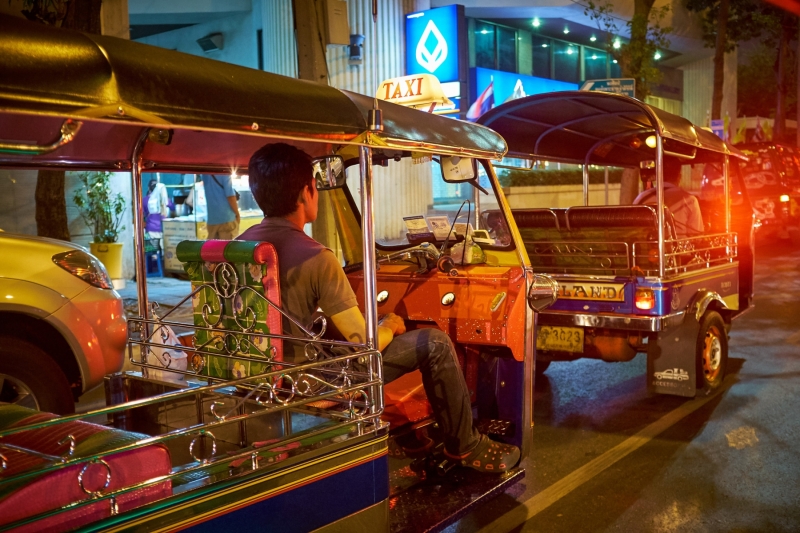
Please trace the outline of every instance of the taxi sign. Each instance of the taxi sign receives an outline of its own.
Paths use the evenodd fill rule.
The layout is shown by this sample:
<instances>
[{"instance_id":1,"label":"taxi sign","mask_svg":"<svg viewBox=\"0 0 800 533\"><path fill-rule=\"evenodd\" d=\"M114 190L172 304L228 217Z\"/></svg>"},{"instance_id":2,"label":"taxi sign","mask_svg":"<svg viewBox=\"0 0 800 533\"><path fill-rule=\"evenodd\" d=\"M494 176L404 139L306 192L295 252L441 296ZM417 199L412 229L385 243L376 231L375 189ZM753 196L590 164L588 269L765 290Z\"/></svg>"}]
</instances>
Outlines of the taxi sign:
<instances>
[{"instance_id":1,"label":"taxi sign","mask_svg":"<svg viewBox=\"0 0 800 533\"><path fill-rule=\"evenodd\" d=\"M378 88L376 98L416 109L427 109L428 112L443 111L454 108L454 103L447 98L437 77L431 74L417 74L384 80Z\"/></svg>"}]
</instances>

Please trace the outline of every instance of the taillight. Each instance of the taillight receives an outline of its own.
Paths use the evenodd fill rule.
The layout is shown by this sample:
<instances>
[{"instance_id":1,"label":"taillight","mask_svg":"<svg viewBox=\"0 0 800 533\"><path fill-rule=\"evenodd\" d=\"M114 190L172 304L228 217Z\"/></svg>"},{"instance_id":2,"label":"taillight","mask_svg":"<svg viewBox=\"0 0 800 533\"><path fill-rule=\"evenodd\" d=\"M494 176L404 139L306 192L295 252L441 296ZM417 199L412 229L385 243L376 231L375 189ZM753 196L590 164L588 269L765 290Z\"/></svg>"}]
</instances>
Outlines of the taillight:
<instances>
[{"instance_id":1,"label":"taillight","mask_svg":"<svg viewBox=\"0 0 800 533\"><path fill-rule=\"evenodd\" d=\"M112 289L113 287L111 279L104 266L99 260L90 254L79 250L73 250L54 255L52 259L55 264L86 282L96 287L103 289Z\"/></svg>"},{"instance_id":2,"label":"taillight","mask_svg":"<svg viewBox=\"0 0 800 533\"><path fill-rule=\"evenodd\" d=\"M636 308L643 310L649 310L655 308L655 297L653 289L641 288L637 288L634 300Z\"/></svg>"}]
</instances>

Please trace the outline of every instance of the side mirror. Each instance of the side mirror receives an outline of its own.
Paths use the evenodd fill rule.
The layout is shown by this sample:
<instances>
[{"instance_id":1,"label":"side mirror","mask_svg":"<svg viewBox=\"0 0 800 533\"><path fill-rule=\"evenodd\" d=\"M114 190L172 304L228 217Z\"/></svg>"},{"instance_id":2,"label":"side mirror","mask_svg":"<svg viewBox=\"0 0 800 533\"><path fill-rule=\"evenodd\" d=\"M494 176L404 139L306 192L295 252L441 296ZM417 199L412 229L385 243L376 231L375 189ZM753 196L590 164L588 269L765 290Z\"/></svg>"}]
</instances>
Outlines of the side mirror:
<instances>
[{"instance_id":1,"label":"side mirror","mask_svg":"<svg viewBox=\"0 0 800 533\"><path fill-rule=\"evenodd\" d=\"M550 276L538 274L534 274L533 279L529 286L527 298L529 306L536 312L540 312L546 309L550 306L557 300L558 290L558 282Z\"/></svg>"},{"instance_id":2,"label":"side mirror","mask_svg":"<svg viewBox=\"0 0 800 533\"><path fill-rule=\"evenodd\" d=\"M324 157L316 158L312 160L312 170L316 185L317 190L328 190L340 188L344 186L346 182L346 178L344 161L341 156L326 156Z\"/></svg>"}]
</instances>

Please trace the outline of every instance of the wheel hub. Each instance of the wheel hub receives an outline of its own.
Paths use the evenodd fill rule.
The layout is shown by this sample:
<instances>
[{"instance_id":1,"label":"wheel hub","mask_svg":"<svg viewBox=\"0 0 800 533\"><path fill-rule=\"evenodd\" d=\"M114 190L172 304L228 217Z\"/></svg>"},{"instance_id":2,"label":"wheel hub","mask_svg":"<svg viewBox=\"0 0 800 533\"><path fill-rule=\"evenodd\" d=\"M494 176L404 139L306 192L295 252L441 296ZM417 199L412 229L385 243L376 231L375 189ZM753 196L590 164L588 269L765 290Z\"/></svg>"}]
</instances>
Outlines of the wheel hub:
<instances>
[{"instance_id":1,"label":"wheel hub","mask_svg":"<svg viewBox=\"0 0 800 533\"><path fill-rule=\"evenodd\" d=\"M722 350L722 346L718 331L714 327L706 333L703 354L703 371L708 381L714 381L718 376L721 368Z\"/></svg>"},{"instance_id":2,"label":"wheel hub","mask_svg":"<svg viewBox=\"0 0 800 533\"><path fill-rule=\"evenodd\" d=\"M32 409L39 410L39 406L35 396L29 387L23 382L17 378L6 374L0 373L0 402L4 402Z\"/></svg>"}]
</instances>

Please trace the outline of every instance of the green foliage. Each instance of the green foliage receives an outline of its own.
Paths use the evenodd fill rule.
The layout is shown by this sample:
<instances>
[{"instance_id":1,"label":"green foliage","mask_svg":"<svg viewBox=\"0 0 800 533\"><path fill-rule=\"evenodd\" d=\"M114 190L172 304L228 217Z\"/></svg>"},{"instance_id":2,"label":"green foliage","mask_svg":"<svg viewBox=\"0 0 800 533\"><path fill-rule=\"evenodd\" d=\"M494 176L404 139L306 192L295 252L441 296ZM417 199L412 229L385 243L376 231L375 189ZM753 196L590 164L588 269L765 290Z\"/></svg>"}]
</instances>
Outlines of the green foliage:
<instances>
[{"instance_id":1,"label":"green foliage","mask_svg":"<svg viewBox=\"0 0 800 533\"><path fill-rule=\"evenodd\" d=\"M583 13L597 24L598 29L606 33L605 49L618 62L623 77L636 79L636 97L643 101L650 95L650 85L661 81L662 74L656 65L655 55L657 51L666 49L671 45L667 36L672 32L672 27L660 25L670 10L669 4L653 9L654 0L642 0L635 2L635 11L631 20L624 22L631 39L627 43L618 37L622 30L619 17L614 15L613 4L610 0L597 1L589 0ZM619 47L614 46L615 42L619 42Z\"/></svg>"},{"instance_id":2,"label":"green foliage","mask_svg":"<svg viewBox=\"0 0 800 533\"><path fill-rule=\"evenodd\" d=\"M739 116L757 116L775 118L776 96L778 90L777 80L774 71L777 58L777 49L762 45L753 51L738 67L737 98ZM797 83L789 83L787 87L786 101L787 105L787 116L792 117L796 115L797 95ZM796 79L796 61L789 61L787 79L792 80Z\"/></svg>"},{"instance_id":3,"label":"green foliage","mask_svg":"<svg viewBox=\"0 0 800 533\"><path fill-rule=\"evenodd\" d=\"M81 216L92 232L94 243L113 243L118 241L119 233L125 227L121 225L125 207L125 200L121 193L113 193L110 186L111 172L82 172L78 177L82 185L74 194L73 200Z\"/></svg>"},{"instance_id":4,"label":"green foliage","mask_svg":"<svg viewBox=\"0 0 800 533\"><path fill-rule=\"evenodd\" d=\"M583 183L583 177L581 169L574 169L551 170L506 170L502 172L498 169L498 177L502 187L507 187L567 185L579 185ZM589 172L589 184L604 184L604 170L600 168L591 168ZM623 168L609 168L609 183L621 183Z\"/></svg>"},{"instance_id":5,"label":"green foliage","mask_svg":"<svg viewBox=\"0 0 800 533\"><path fill-rule=\"evenodd\" d=\"M761 38L771 46L776 46L781 30L781 10L760 0L729 0L729 12L726 33L725 52L732 52L740 43L756 38ZM687 0L686 6L689 11L693 11L701 15L702 27L704 41L706 48L715 48L716 44L719 16L720 0Z\"/></svg>"}]
</instances>

